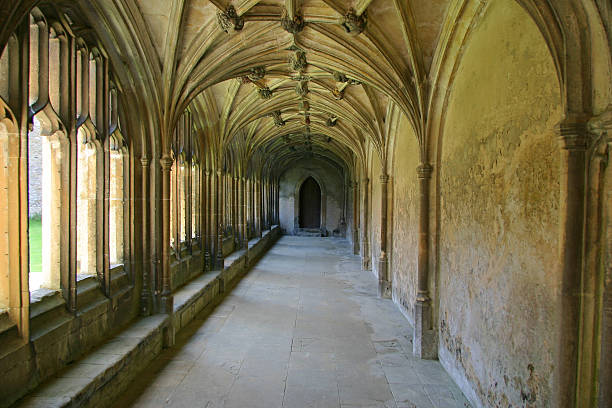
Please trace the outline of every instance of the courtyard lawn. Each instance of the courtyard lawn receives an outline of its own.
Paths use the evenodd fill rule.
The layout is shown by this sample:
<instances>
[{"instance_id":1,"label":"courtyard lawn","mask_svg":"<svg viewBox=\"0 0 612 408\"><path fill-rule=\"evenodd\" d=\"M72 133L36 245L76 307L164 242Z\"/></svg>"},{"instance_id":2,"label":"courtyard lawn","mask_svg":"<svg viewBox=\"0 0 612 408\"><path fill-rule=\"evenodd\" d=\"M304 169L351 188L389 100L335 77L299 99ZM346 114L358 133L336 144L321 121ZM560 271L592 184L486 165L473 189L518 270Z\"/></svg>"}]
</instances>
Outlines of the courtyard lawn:
<instances>
[{"instance_id":1,"label":"courtyard lawn","mask_svg":"<svg viewBox=\"0 0 612 408\"><path fill-rule=\"evenodd\" d=\"M29 254L30 272L38 272L42 273L42 221L40 217L29 218Z\"/></svg>"}]
</instances>

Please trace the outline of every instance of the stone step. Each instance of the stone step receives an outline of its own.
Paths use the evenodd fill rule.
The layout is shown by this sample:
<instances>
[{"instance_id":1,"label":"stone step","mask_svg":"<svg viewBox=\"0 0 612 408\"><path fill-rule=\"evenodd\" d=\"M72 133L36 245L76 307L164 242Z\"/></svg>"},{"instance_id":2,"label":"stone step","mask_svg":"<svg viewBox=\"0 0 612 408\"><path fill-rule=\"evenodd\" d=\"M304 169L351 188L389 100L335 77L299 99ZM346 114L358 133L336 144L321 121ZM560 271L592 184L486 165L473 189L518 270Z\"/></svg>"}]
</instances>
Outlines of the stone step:
<instances>
[{"instance_id":1,"label":"stone step","mask_svg":"<svg viewBox=\"0 0 612 408\"><path fill-rule=\"evenodd\" d=\"M16 404L15 407L45 407L49 408L83 406L104 406L105 402L112 400L113 396L125 389L131 380L137 375L139 371L155 358L162 348L162 339L164 327L168 325L170 319L168 315L155 315L150 317L143 318L115 336L111 338L100 347L82 359L70 365Z\"/></svg>"},{"instance_id":2,"label":"stone step","mask_svg":"<svg viewBox=\"0 0 612 408\"><path fill-rule=\"evenodd\" d=\"M235 280L248 269L244 256L239 256L230 264L228 269L209 272L198 277L174 293L174 309L172 314L159 314L143 318L130 324L128 328L109 338L99 347L80 359L70 364L16 403L12 407L24 408L43 407L47 408L66 407L105 407L110 405L116 396L126 390L130 383L161 351L162 347L173 345L174 333L184 327L198 314L205 310L210 311L224 295L222 282ZM96 277L92 276L81 279L77 284L78 299L81 305L84 299L90 302L85 308L95 308L100 298L102 302L110 301L103 295ZM254 256L272 244L280 231L276 228L272 238L265 233L263 239L253 245ZM66 313L63 300L55 306ZM43 316L51 311L40 310L39 316ZM118 276L117 279L127 279L127 276ZM121 289L114 296L119 296Z\"/></svg>"}]
</instances>

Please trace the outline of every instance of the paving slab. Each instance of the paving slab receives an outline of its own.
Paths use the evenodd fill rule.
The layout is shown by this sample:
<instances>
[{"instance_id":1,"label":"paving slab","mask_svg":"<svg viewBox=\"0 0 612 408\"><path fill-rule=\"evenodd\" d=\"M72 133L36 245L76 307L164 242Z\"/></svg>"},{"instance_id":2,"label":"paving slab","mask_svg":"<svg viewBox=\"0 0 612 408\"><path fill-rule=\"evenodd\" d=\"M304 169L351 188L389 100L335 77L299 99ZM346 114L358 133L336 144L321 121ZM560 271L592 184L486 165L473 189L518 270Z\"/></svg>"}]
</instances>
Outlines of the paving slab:
<instances>
[{"instance_id":1,"label":"paving slab","mask_svg":"<svg viewBox=\"0 0 612 408\"><path fill-rule=\"evenodd\" d=\"M412 328L391 300L377 298L377 282L370 272L361 271L360 258L352 255L350 245L344 239L285 236L279 240L206 319L197 317L177 335L177 346L163 352L140 379L114 403L116 407L253 407L324 408L377 407L410 408L469 407L468 402L438 362L419 360L412 355Z\"/></svg>"}]
</instances>

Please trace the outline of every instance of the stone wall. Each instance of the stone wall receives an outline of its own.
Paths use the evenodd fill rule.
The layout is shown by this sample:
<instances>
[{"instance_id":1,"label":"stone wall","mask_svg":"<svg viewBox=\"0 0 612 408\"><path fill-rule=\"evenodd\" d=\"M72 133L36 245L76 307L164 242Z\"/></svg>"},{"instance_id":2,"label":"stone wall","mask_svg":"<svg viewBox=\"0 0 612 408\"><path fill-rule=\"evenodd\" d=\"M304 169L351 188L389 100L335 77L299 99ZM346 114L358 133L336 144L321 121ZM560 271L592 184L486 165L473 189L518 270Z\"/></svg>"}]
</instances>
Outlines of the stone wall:
<instances>
[{"instance_id":1,"label":"stone wall","mask_svg":"<svg viewBox=\"0 0 612 408\"><path fill-rule=\"evenodd\" d=\"M373 274L378 278L378 260L380 256L381 204L381 183L380 179L381 171L381 162L376 152L372 151L369 179L370 179L370 217L371 217L369 225L370 237L371 266Z\"/></svg>"},{"instance_id":2,"label":"stone wall","mask_svg":"<svg viewBox=\"0 0 612 408\"><path fill-rule=\"evenodd\" d=\"M293 164L291 168L282 175L280 181L280 201L279 205L280 215L280 224L284 234L293 234L295 225L298 215L296 211L296 200L299 200L299 189L302 183L307 177L312 176L321 184L321 195L326 195L325 212L326 210L325 226L330 236L337 230L340 236L346 236L346 227L341 225L343 213L344 193L344 176L339 169L320 159L314 159L301 160ZM351 205L350 200L347 209Z\"/></svg>"},{"instance_id":3,"label":"stone wall","mask_svg":"<svg viewBox=\"0 0 612 408\"><path fill-rule=\"evenodd\" d=\"M406 118L402 116L395 140L394 162L392 179L393 195L393 238L390 265L392 284L392 297L409 320L413 325L413 306L416 298L417 284L418 222L418 181L416 173L416 169L419 164L418 147L416 136Z\"/></svg>"},{"instance_id":4,"label":"stone wall","mask_svg":"<svg viewBox=\"0 0 612 408\"><path fill-rule=\"evenodd\" d=\"M553 387L554 345L560 335L556 310L560 278L558 271L559 169L560 151L553 129L563 115L554 63L538 29L516 2L508 0L490 2L467 42L450 96L443 136L439 180L440 205L439 298L440 360L475 406L550 406Z\"/></svg>"}]
</instances>

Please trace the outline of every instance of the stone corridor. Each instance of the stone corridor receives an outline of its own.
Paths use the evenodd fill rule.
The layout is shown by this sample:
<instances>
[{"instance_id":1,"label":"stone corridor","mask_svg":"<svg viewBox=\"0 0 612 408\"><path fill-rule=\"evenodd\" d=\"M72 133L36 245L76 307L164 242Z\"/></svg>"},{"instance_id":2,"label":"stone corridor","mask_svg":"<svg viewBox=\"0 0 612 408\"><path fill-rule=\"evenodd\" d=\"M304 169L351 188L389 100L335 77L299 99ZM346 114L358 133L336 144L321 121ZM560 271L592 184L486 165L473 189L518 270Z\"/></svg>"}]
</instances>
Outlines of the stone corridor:
<instances>
[{"instance_id":1,"label":"stone corridor","mask_svg":"<svg viewBox=\"0 0 612 408\"><path fill-rule=\"evenodd\" d=\"M115 407L237 407L241 408L306 407L467 407L468 402L437 361L418 360L412 356L412 329L391 300L376 298L377 282L371 273L360 270L359 257L352 255L347 241L339 239L284 236L276 244L208 317L199 317L177 335L176 346L163 352L115 403Z\"/></svg>"}]
</instances>

